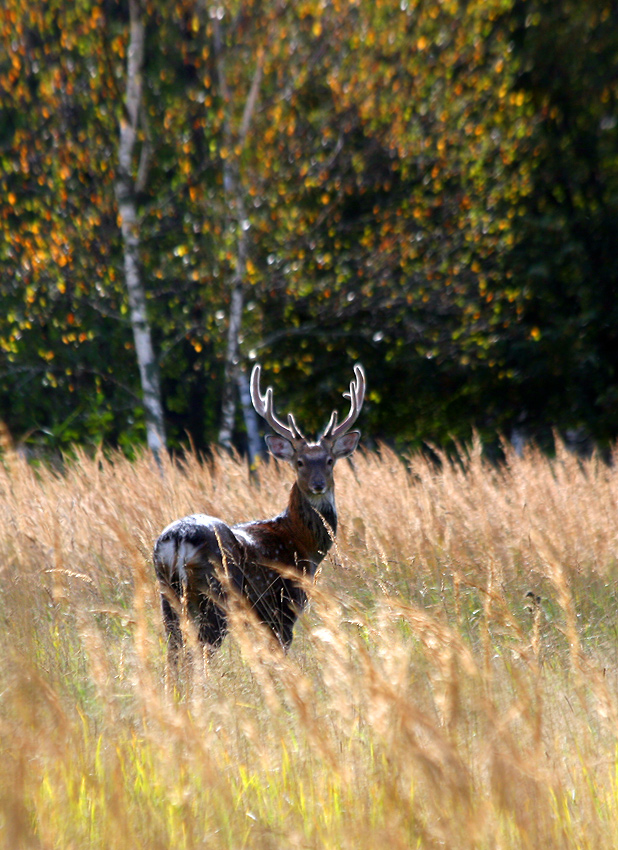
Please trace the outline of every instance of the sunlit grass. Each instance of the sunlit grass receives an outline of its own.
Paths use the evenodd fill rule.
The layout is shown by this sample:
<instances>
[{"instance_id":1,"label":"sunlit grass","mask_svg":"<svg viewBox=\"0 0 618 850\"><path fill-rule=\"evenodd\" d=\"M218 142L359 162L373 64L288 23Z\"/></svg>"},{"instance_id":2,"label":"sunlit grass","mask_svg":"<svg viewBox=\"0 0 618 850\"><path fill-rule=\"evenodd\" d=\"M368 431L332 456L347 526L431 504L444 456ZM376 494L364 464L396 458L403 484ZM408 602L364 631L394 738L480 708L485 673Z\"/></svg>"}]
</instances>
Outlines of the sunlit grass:
<instances>
[{"instance_id":1,"label":"sunlit grass","mask_svg":"<svg viewBox=\"0 0 618 850\"><path fill-rule=\"evenodd\" d=\"M292 472L273 463L262 467L259 487L249 481L244 464L224 456L204 465L191 455L159 472L149 459L78 455L60 474L44 467L34 469L9 450L0 465L0 826L1 845L12 848L358 848L608 848L618 846L618 636L616 630L618 473L614 467L561 452L552 461L533 451L522 459L510 453L503 468L488 466L475 446L463 463L435 465L417 455L404 461L388 451L356 456L354 466L340 464L336 473L340 528L336 549L323 565L288 657L279 653L250 622L233 628L221 651L206 664L199 656L176 682L166 677L165 646L150 554L156 534L172 519L197 509L234 521L273 515L285 505Z\"/></svg>"}]
</instances>

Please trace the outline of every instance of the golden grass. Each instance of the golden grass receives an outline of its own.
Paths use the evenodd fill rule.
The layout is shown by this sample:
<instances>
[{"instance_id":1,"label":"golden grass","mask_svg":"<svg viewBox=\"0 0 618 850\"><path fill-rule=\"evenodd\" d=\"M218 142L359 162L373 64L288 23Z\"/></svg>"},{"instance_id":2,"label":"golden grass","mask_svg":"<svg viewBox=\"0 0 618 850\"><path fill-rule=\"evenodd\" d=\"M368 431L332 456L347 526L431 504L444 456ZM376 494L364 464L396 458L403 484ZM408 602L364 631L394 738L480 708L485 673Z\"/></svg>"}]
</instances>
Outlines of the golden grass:
<instances>
[{"instance_id":1,"label":"golden grass","mask_svg":"<svg viewBox=\"0 0 618 850\"><path fill-rule=\"evenodd\" d=\"M501 470L486 465L475 446L463 464L434 466L419 456L404 461L388 451L356 456L354 467L341 463L335 473L341 526L336 550L323 566L287 657L275 651L250 624L233 629L220 652L177 689L166 687L164 638L150 555L156 534L172 519L199 509L232 522L276 514L286 503L292 472L272 463L261 469L261 487L250 484L244 464L224 456L204 465L192 456L159 472L149 459L77 455L60 475L45 467L32 468L7 448L0 470L0 844L9 848L149 848L439 848L612 848L618 845L618 636L616 630L618 468L560 452L553 461L532 450L523 459L510 454Z\"/></svg>"}]
</instances>

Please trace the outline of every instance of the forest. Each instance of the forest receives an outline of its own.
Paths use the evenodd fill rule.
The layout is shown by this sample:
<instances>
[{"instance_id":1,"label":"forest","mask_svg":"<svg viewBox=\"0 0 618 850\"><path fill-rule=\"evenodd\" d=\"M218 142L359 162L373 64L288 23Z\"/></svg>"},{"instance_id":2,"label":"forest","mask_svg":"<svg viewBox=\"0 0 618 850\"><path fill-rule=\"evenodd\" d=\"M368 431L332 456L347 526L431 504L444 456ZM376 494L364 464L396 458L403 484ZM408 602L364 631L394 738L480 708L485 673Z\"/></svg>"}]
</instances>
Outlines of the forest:
<instances>
[{"instance_id":1,"label":"forest","mask_svg":"<svg viewBox=\"0 0 618 850\"><path fill-rule=\"evenodd\" d=\"M487 446L530 440L550 449L555 435L578 449L609 446L618 434L618 251L618 9L615 0L250 0L221 4L190 0L5 0L0 15L0 418L14 444L38 453L64 451L73 444L178 449L189 442L200 452L216 442L254 455L246 394L249 369L259 361L283 411L292 409L307 430L320 428L360 361L367 372L368 391L362 424L366 446L385 442L399 451L469 441L475 432Z\"/></svg>"}]
</instances>

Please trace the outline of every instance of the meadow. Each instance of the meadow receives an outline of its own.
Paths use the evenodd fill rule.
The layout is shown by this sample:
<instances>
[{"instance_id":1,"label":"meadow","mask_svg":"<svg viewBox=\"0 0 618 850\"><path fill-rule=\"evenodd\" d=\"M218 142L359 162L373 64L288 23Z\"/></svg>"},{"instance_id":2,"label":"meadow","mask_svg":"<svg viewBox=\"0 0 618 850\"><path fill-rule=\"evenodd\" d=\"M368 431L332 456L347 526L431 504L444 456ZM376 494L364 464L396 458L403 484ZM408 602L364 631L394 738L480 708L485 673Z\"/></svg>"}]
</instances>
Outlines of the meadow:
<instances>
[{"instance_id":1,"label":"meadow","mask_svg":"<svg viewBox=\"0 0 618 850\"><path fill-rule=\"evenodd\" d=\"M235 625L218 654L205 661L198 653L176 681L166 674L166 649L151 558L152 543L168 521L194 511L211 513L232 522L274 515L284 507L294 474L284 464L266 463L253 483L242 460L220 455L206 462L190 454L158 469L150 458L78 452L61 469L29 465L7 445L0 466L0 847L70 850L296 848L510 850L514 848L615 848L618 844L618 640L616 610L618 584L618 465L580 459L560 448L551 460L532 448L521 458L507 448L504 466L490 466L476 444L457 462L398 457L386 449L339 463L335 476L340 525L336 546L323 563L287 656L275 649L249 620Z\"/></svg>"}]
</instances>

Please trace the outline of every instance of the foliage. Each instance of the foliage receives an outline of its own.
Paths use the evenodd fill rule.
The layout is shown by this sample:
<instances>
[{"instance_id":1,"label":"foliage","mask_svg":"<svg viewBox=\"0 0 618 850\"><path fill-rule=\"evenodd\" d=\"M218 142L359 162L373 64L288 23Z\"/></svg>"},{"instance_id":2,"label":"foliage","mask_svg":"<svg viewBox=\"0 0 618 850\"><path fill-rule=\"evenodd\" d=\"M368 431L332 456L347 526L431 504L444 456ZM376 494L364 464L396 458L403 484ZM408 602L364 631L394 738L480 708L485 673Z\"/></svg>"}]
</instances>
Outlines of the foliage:
<instances>
[{"instance_id":1,"label":"foliage","mask_svg":"<svg viewBox=\"0 0 618 850\"><path fill-rule=\"evenodd\" d=\"M258 357L283 385L283 403L292 405L308 428L316 429L347 380L352 359L362 359L370 380L366 430L402 446L469 438L474 427L489 441L513 429L549 442L554 426L607 442L617 435L613 413L617 390L614 289L616 280L616 32L612 2L593 0L585 8L572 0L403 0L228 4L213 8L188 0L163 5L143 0L147 29L145 142L152 147L152 171L139 205L142 259L173 447L189 433L197 446L206 447L217 434L231 280L239 269L238 228L246 235L245 311L240 343L244 362ZM143 437L143 417L127 311L113 189L128 23L128 9L118 0L7 1L0 20L0 165L1 211L0 413L16 436L62 446L74 440L131 444ZM224 180L235 177L245 214L240 220ZM256 107L246 134L246 107L256 81Z\"/></svg>"},{"instance_id":2,"label":"foliage","mask_svg":"<svg viewBox=\"0 0 618 850\"><path fill-rule=\"evenodd\" d=\"M594 434L597 440L606 443L615 436L614 413L618 390L616 315L618 176L615 152L618 141L617 104L618 35L615 26L616 4L593 2L583 7L576 3L522 2L515 5L512 23L514 47L522 63L516 87L533 104L535 120L521 155L529 162L532 189L515 224L512 269L529 293L524 319L528 336L536 330L538 342L533 351L517 338L510 356L513 367L518 360L523 405L533 421L543 417ZM564 391L558 395L552 391L557 384Z\"/></svg>"},{"instance_id":3,"label":"foliage","mask_svg":"<svg viewBox=\"0 0 618 850\"><path fill-rule=\"evenodd\" d=\"M10 410L9 425L21 432L39 427L51 432L58 446L82 439L136 442L144 432L129 323L113 190L118 119L122 108L121 86L127 35L127 17L115 2L43 3L11 6L3 14L4 97L3 192L3 305L1 342L4 410ZM203 306L211 291L195 292L204 272L204 260L192 261L190 255L209 255L209 225L186 174L199 174L190 159L190 136L182 142L187 153L177 160L177 142L188 122L183 56L177 45L179 34L189 38L175 10L168 16L154 14L155 4L149 9L152 35L160 53L149 51L148 122L158 136L156 165L147 196L141 197L144 237L143 261L148 274L151 301L162 306L153 309L165 373L172 368L166 359L174 357L173 378L177 382L179 362L195 367L190 350L202 351L221 322ZM175 403L173 389L169 391L171 413L186 409L195 392ZM200 370L208 371L213 362L203 358ZM179 192L190 202L177 205Z\"/></svg>"},{"instance_id":4,"label":"foliage","mask_svg":"<svg viewBox=\"0 0 618 850\"><path fill-rule=\"evenodd\" d=\"M4 408L8 405L17 423L44 423L58 440L82 438L93 428L94 436L110 431L102 422L112 411L106 405L100 388L120 353L123 338L118 329L123 295L114 264L109 235L115 225L111 191L112 181L110 132L113 126L114 79L107 66L106 46L101 38L100 7L86 3L71 4L55 3L6 4L2 14L2 165L2 294L3 300L1 340Z\"/></svg>"}]
</instances>

